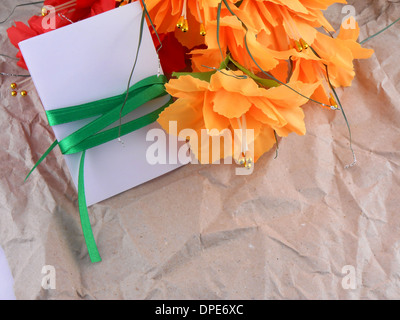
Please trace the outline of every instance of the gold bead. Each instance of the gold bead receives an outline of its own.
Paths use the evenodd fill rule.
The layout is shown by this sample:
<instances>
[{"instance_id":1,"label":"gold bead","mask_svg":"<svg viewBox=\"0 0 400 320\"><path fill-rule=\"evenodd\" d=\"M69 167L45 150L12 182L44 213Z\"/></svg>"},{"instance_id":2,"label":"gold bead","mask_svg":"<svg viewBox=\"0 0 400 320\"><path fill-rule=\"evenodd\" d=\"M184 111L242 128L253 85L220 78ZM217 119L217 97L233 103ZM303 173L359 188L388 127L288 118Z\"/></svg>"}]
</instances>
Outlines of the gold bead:
<instances>
[{"instance_id":1,"label":"gold bead","mask_svg":"<svg viewBox=\"0 0 400 320\"><path fill-rule=\"evenodd\" d=\"M303 48L300 42L296 40L295 41L295 47L297 51L298 52L302 52L303 50Z\"/></svg>"},{"instance_id":2,"label":"gold bead","mask_svg":"<svg viewBox=\"0 0 400 320\"><path fill-rule=\"evenodd\" d=\"M331 107L336 108L334 109L338 109L338 105L332 93L330 93L329 104L330 102Z\"/></svg>"},{"instance_id":3,"label":"gold bead","mask_svg":"<svg viewBox=\"0 0 400 320\"><path fill-rule=\"evenodd\" d=\"M238 160L238 164L241 166L245 165L246 162L244 157L242 156L240 156Z\"/></svg>"},{"instance_id":4,"label":"gold bead","mask_svg":"<svg viewBox=\"0 0 400 320\"><path fill-rule=\"evenodd\" d=\"M205 27L203 23L201 23L200 26L200 34L201 36L205 36L207 33Z\"/></svg>"},{"instance_id":5,"label":"gold bead","mask_svg":"<svg viewBox=\"0 0 400 320\"><path fill-rule=\"evenodd\" d=\"M309 47L308 43L302 38L300 39L300 43L303 48L304 49L308 49Z\"/></svg>"},{"instance_id":6,"label":"gold bead","mask_svg":"<svg viewBox=\"0 0 400 320\"><path fill-rule=\"evenodd\" d=\"M42 7L41 11L41 15L44 17L48 15L49 12L48 11L46 7Z\"/></svg>"},{"instance_id":7,"label":"gold bead","mask_svg":"<svg viewBox=\"0 0 400 320\"><path fill-rule=\"evenodd\" d=\"M184 23L184 16L181 16L178 21L176 26L179 28L179 29L183 27Z\"/></svg>"},{"instance_id":8,"label":"gold bead","mask_svg":"<svg viewBox=\"0 0 400 320\"><path fill-rule=\"evenodd\" d=\"M251 164L253 163L253 159L251 155L250 151L247 151L245 157L246 164Z\"/></svg>"},{"instance_id":9,"label":"gold bead","mask_svg":"<svg viewBox=\"0 0 400 320\"><path fill-rule=\"evenodd\" d=\"M17 92L16 91L12 91L11 94L13 96L17 96Z\"/></svg>"},{"instance_id":10,"label":"gold bead","mask_svg":"<svg viewBox=\"0 0 400 320\"><path fill-rule=\"evenodd\" d=\"M246 163L245 166L246 169L251 169L253 166L253 164L251 163Z\"/></svg>"},{"instance_id":11,"label":"gold bead","mask_svg":"<svg viewBox=\"0 0 400 320\"><path fill-rule=\"evenodd\" d=\"M23 90L23 92L22 90L20 94L22 95L20 96L27 96L28 92L27 94L27 91Z\"/></svg>"},{"instance_id":12,"label":"gold bead","mask_svg":"<svg viewBox=\"0 0 400 320\"><path fill-rule=\"evenodd\" d=\"M183 32L187 32L189 29L189 27L187 19L184 19L184 22L182 27L181 28L181 29Z\"/></svg>"},{"instance_id":13,"label":"gold bead","mask_svg":"<svg viewBox=\"0 0 400 320\"><path fill-rule=\"evenodd\" d=\"M17 84L15 83L11 83L10 87L13 89L16 89L17 88Z\"/></svg>"}]
</instances>

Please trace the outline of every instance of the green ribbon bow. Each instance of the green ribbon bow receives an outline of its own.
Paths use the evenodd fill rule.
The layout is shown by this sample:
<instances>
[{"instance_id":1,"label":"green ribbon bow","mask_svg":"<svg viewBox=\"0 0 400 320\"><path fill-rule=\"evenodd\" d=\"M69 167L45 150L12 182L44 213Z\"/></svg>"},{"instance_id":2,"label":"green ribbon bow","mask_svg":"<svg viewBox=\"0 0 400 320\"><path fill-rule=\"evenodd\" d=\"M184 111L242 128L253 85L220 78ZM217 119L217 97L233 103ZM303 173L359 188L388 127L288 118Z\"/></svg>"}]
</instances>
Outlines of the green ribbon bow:
<instances>
[{"instance_id":1,"label":"green ribbon bow","mask_svg":"<svg viewBox=\"0 0 400 320\"><path fill-rule=\"evenodd\" d=\"M27 176L25 182L37 167L58 144L63 154L73 154L82 152L80 162L78 182L78 201L82 228L89 255L92 262L100 262L101 258L96 245L91 227L87 208L84 183L84 170L85 152L89 149L105 143L144 127L156 121L159 115L168 105L172 103L172 98L164 105L156 110L129 122L107 130L104 129L144 104L154 99L167 95L164 84L168 81L164 75L155 75L144 79L131 86L128 92L112 97L76 106L46 111L47 116L50 126L53 126L98 116L97 118L60 141L55 141L47 150L37 162ZM124 105L126 96L127 99Z\"/></svg>"}]
</instances>

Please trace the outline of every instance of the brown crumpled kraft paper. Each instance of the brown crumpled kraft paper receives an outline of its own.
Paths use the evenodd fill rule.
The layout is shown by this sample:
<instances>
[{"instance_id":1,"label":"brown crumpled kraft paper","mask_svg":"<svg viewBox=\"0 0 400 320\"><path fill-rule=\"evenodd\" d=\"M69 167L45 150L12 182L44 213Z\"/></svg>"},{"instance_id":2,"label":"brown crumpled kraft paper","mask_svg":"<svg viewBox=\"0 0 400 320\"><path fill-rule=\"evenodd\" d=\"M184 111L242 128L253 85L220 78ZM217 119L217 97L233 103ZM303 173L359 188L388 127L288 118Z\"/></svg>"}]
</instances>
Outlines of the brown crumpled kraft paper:
<instances>
[{"instance_id":1,"label":"brown crumpled kraft paper","mask_svg":"<svg viewBox=\"0 0 400 320\"><path fill-rule=\"evenodd\" d=\"M260 158L251 176L235 176L235 165L190 165L91 207L90 214L94 233L103 261L97 264L90 264L81 230L76 192L60 151L56 149L24 184L25 174L55 139L31 80L1 77L0 140L0 244L6 253L15 281L15 294L18 299L392 299L400 297L400 200L399 170L400 162L400 51L399 24L366 44L377 51L371 59L355 62L357 75L351 87L339 92L351 126L358 163L356 167L347 170L343 167L352 162L347 128L341 113L323 109L311 103L305 106L308 134L303 137L293 135L281 141L278 159L274 160L274 150ZM400 17L400 4L393 1L353 0L361 30L360 39L364 39ZM53 265L56 271L56 290L46 290L41 287L44 265ZM343 266L354 266L356 273L356 290L347 290L342 287ZM2 54L16 55L6 36L6 28L12 25L10 21L0 27ZM337 29L345 15L341 13L342 5L335 5L325 14ZM13 18L25 22L40 6L19 8ZM11 97L9 85L13 81L29 92L29 97ZM24 73L8 60L0 57L0 71ZM14 1L6 0L1 3L1 17L14 6Z\"/></svg>"}]
</instances>

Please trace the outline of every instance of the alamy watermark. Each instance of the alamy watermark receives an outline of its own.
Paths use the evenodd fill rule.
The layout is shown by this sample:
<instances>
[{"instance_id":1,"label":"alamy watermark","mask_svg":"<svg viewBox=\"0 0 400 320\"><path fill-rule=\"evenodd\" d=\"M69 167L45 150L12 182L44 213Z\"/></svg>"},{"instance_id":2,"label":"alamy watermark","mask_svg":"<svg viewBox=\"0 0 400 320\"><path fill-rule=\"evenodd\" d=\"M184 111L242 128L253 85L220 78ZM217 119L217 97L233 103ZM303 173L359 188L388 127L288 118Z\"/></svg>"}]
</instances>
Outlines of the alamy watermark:
<instances>
[{"instance_id":1,"label":"alamy watermark","mask_svg":"<svg viewBox=\"0 0 400 320\"><path fill-rule=\"evenodd\" d=\"M55 290L56 288L56 271L54 266L50 265L46 265L42 268L41 272L43 275L41 285L43 289L48 290L52 289Z\"/></svg>"},{"instance_id":2,"label":"alamy watermark","mask_svg":"<svg viewBox=\"0 0 400 320\"><path fill-rule=\"evenodd\" d=\"M66 21L72 24L74 22L73 21L69 19L66 15L60 12L57 13L56 7L48 5L45 5L42 9L42 14L43 18L42 21L42 28L45 30L55 30L57 27L56 22L58 21L56 20L57 16L61 19Z\"/></svg>"},{"instance_id":3,"label":"alamy watermark","mask_svg":"<svg viewBox=\"0 0 400 320\"><path fill-rule=\"evenodd\" d=\"M343 289L346 290L353 290L357 289L357 281L356 270L354 266L350 265L347 265L342 268L342 273L344 276L341 283Z\"/></svg>"},{"instance_id":4,"label":"alamy watermark","mask_svg":"<svg viewBox=\"0 0 400 320\"><path fill-rule=\"evenodd\" d=\"M346 15L342 20L342 28L345 29L356 29L356 10L354 6L350 5L344 5L342 9L342 14Z\"/></svg>"},{"instance_id":5,"label":"alamy watermark","mask_svg":"<svg viewBox=\"0 0 400 320\"><path fill-rule=\"evenodd\" d=\"M42 28L45 30L55 30L56 28L56 10L54 6L47 5L42 8L42 17L43 15L42 24Z\"/></svg>"},{"instance_id":6,"label":"alamy watermark","mask_svg":"<svg viewBox=\"0 0 400 320\"><path fill-rule=\"evenodd\" d=\"M244 130L240 129L233 130L233 137L231 130L227 129L220 131L216 129L201 129L200 136L194 129L186 128L178 132L176 121L169 121L169 136L164 130L155 128L148 131L146 137L146 141L154 142L146 149L146 159L148 163L152 165L161 164L185 164L187 163L198 164L199 161L190 150L196 150L202 164L220 164L223 157L223 164L233 164L233 158L238 159L248 152L249 154L254 155L254 129L248 129ZM236 175L250 175L254 169L253 160L250 166L236 168ZM178 142L184 142L189 139L190 147L188 143L181 144L178 148Z\"/></svg>"},{"instance_id":7,"label":"alamy watermark","mask_svg":"<svg viewBox=\"0 0 400 320\"><path fill-rule=\"evenodd\" d=\"M50 5L45 5L42 9L42 15L43 17L42 22L42 26L44 30L52 30L56 29L56 19L57 15L56 8ZM342 27L345 29L356 29L356 10L354 6L350 5L344 5L342 8L342 14L346 15L342 20ZM59 17L68 21L72 23L72 21L67 18L64 14L58 13Z\"/></svg>"}]
</instances>

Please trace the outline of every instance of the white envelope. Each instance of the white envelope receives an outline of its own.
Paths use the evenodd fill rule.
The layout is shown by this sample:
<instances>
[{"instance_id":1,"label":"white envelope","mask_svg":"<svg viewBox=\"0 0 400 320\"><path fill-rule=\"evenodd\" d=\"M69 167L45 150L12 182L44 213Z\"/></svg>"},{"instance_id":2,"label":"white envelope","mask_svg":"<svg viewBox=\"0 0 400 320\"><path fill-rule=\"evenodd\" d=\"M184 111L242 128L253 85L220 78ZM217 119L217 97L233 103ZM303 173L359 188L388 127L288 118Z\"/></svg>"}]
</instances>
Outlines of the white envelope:
<instances>
[{"instance_id":1,"label":"white envelope","mask_svg":"<svg viewBox=\"0 0 400 320\"><path fill-rule=\"evenodd\" d=\"M121 94L125 91L137 50L142 10L139 2L130 4L21 42L19 45L43 105L46 110L68 107ZM104 144L86 151L85 166L85 188L87 204L89 206L164 174L183 165L181 164L162 164L150 165L146 159L146 151L153 142L146 142L146 134L150 128L161 128L155 123L122 137L123 145L116 140ZM158 57L149 30L145 24L138 60L131 84L158 73ZM94 119L93 118L55 126L53 128L56 137L59 141ZM169 96L165 96L138 108L127 120L131 120L159 108L169 100ZM80 154L64 155L75 184L77 187ZM168 146L164 156L168 157Z\"/></svg>"}]
</instances>

